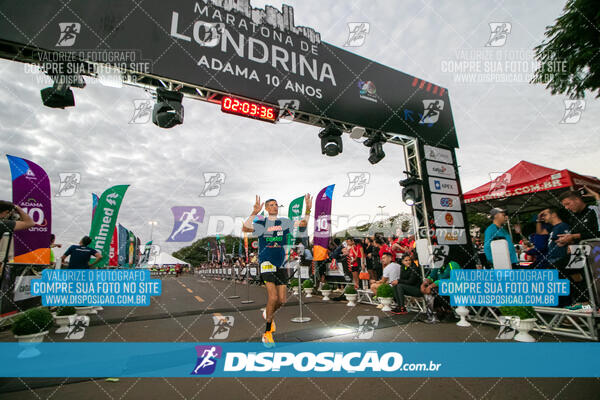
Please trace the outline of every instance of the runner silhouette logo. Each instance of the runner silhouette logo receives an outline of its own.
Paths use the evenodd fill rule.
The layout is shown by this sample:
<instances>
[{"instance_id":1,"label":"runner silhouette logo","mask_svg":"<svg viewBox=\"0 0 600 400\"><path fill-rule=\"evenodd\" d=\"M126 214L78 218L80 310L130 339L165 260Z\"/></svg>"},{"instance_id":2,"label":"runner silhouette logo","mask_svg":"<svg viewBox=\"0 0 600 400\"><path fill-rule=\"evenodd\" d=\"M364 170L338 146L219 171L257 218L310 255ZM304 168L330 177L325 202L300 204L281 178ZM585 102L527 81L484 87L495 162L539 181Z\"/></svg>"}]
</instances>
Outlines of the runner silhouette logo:
<instances>
[{"instance_id":1,"label":"runner silhouette logo","mask_svg":"<svg viewBox=\"0 0 600 400\"><path fill-rule=\"evenodd\" d=\"M194 240L196 236L199 224L203 222L205 212L202 207L186 206L177 206L171 208L174 218L174 224L172 232L166 242L188 242Z\"/></svg>"},{"instance_id":2,"label":"runner silhouette logo","mask_svg":"<svg viewBox=\"0 0 600 400\"><path fill-rule=\"evenodd\" d=\"M509 34L511 33L512 25L510 22L489 22L490 32L490 36L488 40L485 45L487 47L500 47L504 46L507 40Z\"/></svg>"},{"instance_id":3,"label":"runner silhouette logo","mask_svg":"<svg viewBox=\"0 0 600 400\"><path fill-rule=\"evenodd\" d=\"M209 375L214 373L217 364L217 360L221 358L222 354L222 350L221 346L210 346L205 345L201 346L195 346L196 350L198 356L196 366L190 375Z\"/></svg>"},{"instance_id":4,"label":"runner silhouette logo","mask_svg":"<svg viewBox=\"0 0 600 400\"><path fill-rule=\"evenodd\" d=\"M585 100L579 99L572 99L568 100L564 100L565 111L563 117L560 121L561 124L573 124L578 123L581 117L586 105Z\"/></svg>"},{"instance_id":5,"label":"runner silhouette logo","mask_svg":"<svg viewBox=\"0 0 600 400\"><path fill-rule=\"evenodd\" d=\"M367 22L349 22L348 24L349 34L348 38L344 44L345 47L358 47L362 46L365 42L367 36L370 31L370 24Z\"/></svg>"},{"instance_id":6,"label":"runner silhouette logo","mask_svg":"<svg viewBox=\"0 0 600 400\"><path fill-rule=\"evenodd\" d=\"M59 23L60 35L58 41L55 46L58 47L69 47L74 45L76 39L78 34L80 33L81 27L80 23Z\"/></svg>"},{"instance_id":7,"label":"runner silhouette logo","mask_svg":"<svg viewBox=\"0 0 600 400\"><path fill-rule=\"evenodd\" d=\"M372 339L374 332L378 325L379 320L379 316L357 316L358 322L358 327L352 339Z\"/></svg>"},{"instance_id":8,"label":"runner silhouette logo","mask_svg":"<svg viewBox=\"0 0 600 400\"><path fill-rule=\"evenodd\" d=\"M134 108L134 112L132 117L129 122L129 124L143 124L147 123L151 120L153 105L153 101L150 99L133 99Z\"/></svg>"},{"instance_id":9,"label":"runner silhouette logo","mask_svg":"<svg viewBox=\"0 0 600 400\"><path fill-rule=\"evenodd\" d=\"M226 339L229 335L231 328L233 328L234 320L235 320L234 316L223 316L217 315L219 316L213 316L214 328L210 339L217 340L221 340Z\"/></svg>"},{"instance_id":10,"label":"runner silhouette logo","mask_svg":"<svg viewBox=\"0 0 600 400\"><path fill-rule=\"evenodd\" d=\"M69 197L74 195L78 188L81 181L80 173L59 173L60 185L57 194L56 192L56 197Z\"/></svg>"},{"instance_id":11,"label":"runner silhouette logo","mask_svg":"<svg viewBox=\"0 0 600 400\"><path fill-rule=\"evenodd\" d=\"M364 195L367 184L370 182L370 172L349 172L348 175L349 182L347 190L343 197L359 197Z\"/></svg>"},{"instance_id":12,"label":"runner silhouette logo","mask_svg":"<svg viewBox=\"0 0 600 400\"><path fill-rule=\"evenodd\" d=\"M435 124L438 120L440 114L444 107L444 101L437 99L435 100L423 100L424 110L421 120L420 119L419 124L426 124L431 125Z\"/></svg>"},{"instance_id":13,"label":"runner silhouette logo","mask_svg":"<svg viewBox=\"0 0 600 400\"><path fill-rule=\"evenodd\" d=\"M203 174L205 182L204 187L199 197L214 197L218 196L221 190L222 186L225 182L226 176L224 172L204 172Z\"/></svg>"},{"instance_id":14,"label":"runner silhouette logo","mask_svg":"<svg viewBox=\"0 0 600 400\"><path fill-rule=\"evenodd\" d=\"M299 110L300 101L296 99L278 99L279 109L278 123L288 123L293 121L295 117L295 112Z\"/></svg>"}]
</instances>

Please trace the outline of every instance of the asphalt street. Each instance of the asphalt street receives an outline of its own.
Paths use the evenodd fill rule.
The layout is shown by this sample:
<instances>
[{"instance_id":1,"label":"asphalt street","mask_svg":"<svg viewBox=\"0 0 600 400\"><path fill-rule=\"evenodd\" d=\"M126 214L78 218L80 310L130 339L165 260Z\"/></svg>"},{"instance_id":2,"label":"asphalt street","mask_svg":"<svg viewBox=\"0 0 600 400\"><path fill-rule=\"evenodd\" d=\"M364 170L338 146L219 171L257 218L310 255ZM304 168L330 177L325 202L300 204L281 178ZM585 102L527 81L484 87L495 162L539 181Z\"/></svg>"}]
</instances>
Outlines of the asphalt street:
<instances>
[{"instance_id":1,"label":"asphalt street","mask_svg":"<svg viewBox=\"0 0 600 400\"><path fill-rule=\"evenodd\" d=\"M512 398L543 399L576 399L598 398L600 383L599 379L479 378L285 378L122 378L115 382L106 381L106 376L92 379L54 378L0 378L0 398L5 399L120 399L161 399L172 398L192 399L211 398L230 399L271 399L322 398L326 399L379 398L507 399ZM207 280L188 274L177 277L163 277L163 294L153 299L149 307L107 307L92 317L82 342L236 342L259 341L264 328L261 309L267 304L264 286L234 284L229 281ZM477 324L463 329L451 321L435 325L418 322L416 313L397 315L383 312L372 305L361 304L348 308L346 301L323 301L321 295L303 299L303 315L312 319L304 324L290 321L300 313L298 298L289 292L288 301L276 314L277 331L274 337L276 342L338 342L361 341L394 342L496 342L497 327ZM377 327L368 339L358 334L359 317L377 317ZM45 342L66 342L65 334L57 334L53 331L46 337ZM215 322L221 321L227 316L232 327L219 331L215 329ZM534 334L539 341L553 342L566 339L548 335ZM15 341L9 330L0 333L0 341ZM255 302L248 304L240 303L249 298ZM241 298L230 299L235 294Z\"/></svg>"}]
</instances>

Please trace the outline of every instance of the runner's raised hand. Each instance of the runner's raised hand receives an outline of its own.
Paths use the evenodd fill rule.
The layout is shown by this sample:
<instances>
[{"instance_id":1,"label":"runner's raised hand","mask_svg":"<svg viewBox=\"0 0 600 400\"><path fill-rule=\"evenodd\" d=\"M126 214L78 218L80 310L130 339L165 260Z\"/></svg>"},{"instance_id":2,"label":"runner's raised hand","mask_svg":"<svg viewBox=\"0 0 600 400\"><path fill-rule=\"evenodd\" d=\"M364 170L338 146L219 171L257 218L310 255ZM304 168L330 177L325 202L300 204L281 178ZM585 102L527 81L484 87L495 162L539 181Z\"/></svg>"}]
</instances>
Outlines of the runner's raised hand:
<instances>
[{"instance_id":1,"label":"runner's raised hand","mask_svg":"<svg viewBox=\"0 0 600 400\"><path fill-rule=\"evenodd\" d=\"M260 198L257 194L256 196L256 201L253 207L253 215L257 215L262 209L264 204L260 202Z\"/></svg>"},{"instance_id":2,"label":"runner's raised hand","mask_svg":"<svg viewBox=\"0 0 600 400\"><path fill-rule=\"evenodd\" d=\"M597 201L599 201L600 199L600 195L598 192L594 191L591 189L586 185L582 186L584 187L587 192L587 193L582 196L588 197L592 197Z\"/></svg>"},{"instance_id":3,"label":"runner's raised hand","mask_svg":"<svg viewBox=\"0 0 600 400\"><path fill-rule=\"evenodd\" d=\"M312 198L310 194L308 192L305 196L305 198L306 210L310 210L312 205Z\"/></svg>"}]
</instances>

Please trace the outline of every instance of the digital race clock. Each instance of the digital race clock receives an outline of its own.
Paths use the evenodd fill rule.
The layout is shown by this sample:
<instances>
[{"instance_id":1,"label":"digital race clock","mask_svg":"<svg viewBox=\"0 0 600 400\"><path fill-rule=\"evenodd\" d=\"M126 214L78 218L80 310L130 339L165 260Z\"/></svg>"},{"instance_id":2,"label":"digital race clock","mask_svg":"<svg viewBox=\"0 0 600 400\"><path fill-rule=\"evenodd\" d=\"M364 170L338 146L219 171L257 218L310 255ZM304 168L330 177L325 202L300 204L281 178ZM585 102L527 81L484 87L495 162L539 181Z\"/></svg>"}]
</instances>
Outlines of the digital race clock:
<instances>
[{"instance_id":1,"label":"digital race clock","mask_svg":"<svg viewBox=\"0 0 600 400\"><path fill-rule=\"evenodd\" d=\"M263 120L275 123L278 115L278 110L274 107L250 101L227 96L224 96L221 101L221 110L224 112L244 116L251 118Z\"/></svg>"}]
</instances>

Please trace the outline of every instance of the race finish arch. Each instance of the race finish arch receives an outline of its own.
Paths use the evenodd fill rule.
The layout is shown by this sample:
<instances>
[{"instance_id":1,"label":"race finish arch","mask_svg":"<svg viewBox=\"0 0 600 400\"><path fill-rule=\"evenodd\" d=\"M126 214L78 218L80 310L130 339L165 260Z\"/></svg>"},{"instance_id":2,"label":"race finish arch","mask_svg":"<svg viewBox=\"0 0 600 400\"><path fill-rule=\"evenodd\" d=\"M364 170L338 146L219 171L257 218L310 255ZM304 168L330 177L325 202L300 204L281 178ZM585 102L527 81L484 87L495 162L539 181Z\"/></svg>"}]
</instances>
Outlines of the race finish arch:
<instances>
[{"instance_id":1,"label":"race finish arch","mask_svg":"<svg viewBox=\"0 0 600 400\"><path fill-rule=\"evenodd\" d=\"M80 88L85 86L84 75L105 78L109 74L118 75L118 82L154 90L178 91L182 96L220 104L223 111L273 122L283 117L323 128L333 126L345 133L359 126L365 138L404 146L407 171L420 187L413 211L417 227L417 236L449 246L451 258L466 266L474 260L454 151L458 145L448 93L445 88L382 65L324 42L318 32L309 27L295 25L293 8L284 4L281 11L268 5L264 10L251 7L250 0L181 0L142 2L73 0L67 3L56 0L32 0L24 4L10 0L0 0L0 57L40 66L52 79Z\"/></svg>"}]
</instances>

